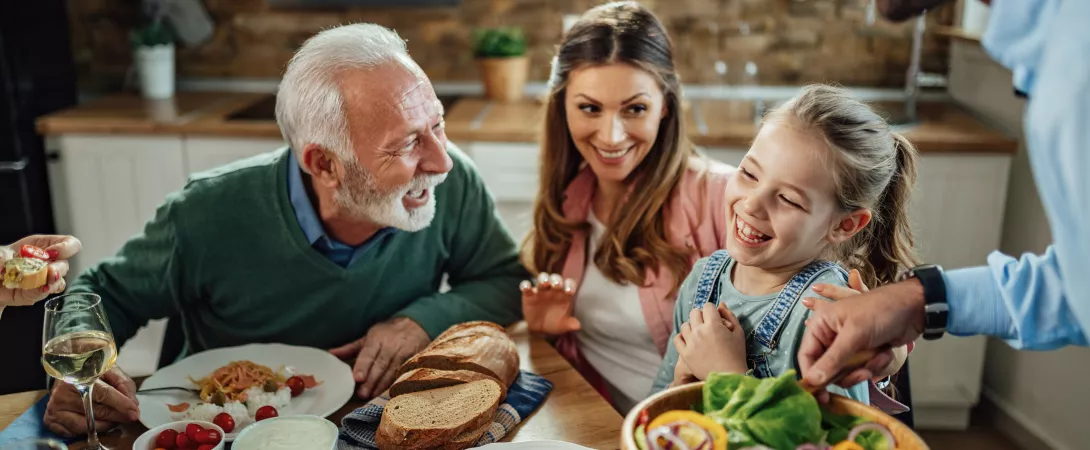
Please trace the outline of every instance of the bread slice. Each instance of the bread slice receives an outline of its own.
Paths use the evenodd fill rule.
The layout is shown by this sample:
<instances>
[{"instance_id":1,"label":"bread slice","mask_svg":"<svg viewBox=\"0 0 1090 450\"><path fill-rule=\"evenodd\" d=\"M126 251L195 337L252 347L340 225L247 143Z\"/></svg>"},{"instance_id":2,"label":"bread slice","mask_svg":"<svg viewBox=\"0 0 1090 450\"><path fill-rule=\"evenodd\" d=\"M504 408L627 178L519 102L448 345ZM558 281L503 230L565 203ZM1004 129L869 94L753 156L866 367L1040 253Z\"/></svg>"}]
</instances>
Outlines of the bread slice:
<instances>
[{"instance_id":1,"label":"bread slice","mask_svg":"<svg viewBox=\"0 0 1090 450\"><path fill-rule=\"evenodd\" d=\"M412 369L400 377L394 382L389 391L391 398L405 394L461 384L484 379L491 379L499 381L489 375L467 370L444 370L425 368ZM507 386L501 385L501 402L505 399Z\"/></svg>"},{"instance_id":2,"label":"bread slice","mask_svg":"<svg viewBox=\"0 0 1090 450\"><path fill-rule=\"evenodd\" d=\"M518 351L514 343L502 328L495 324L484 322L473 322L456 325L446 331L421 352L405 362L397 373L399 377L414 369L425 368L454 371L459 370L467 370L481 373L496 378L505 386L510 386L518 375L519 365Z\"/></svg>"},{"instance_id":3,"label":"bread slice","mask_svg":"<svg viewBox=\"0 0 1090 450\"><path fill-rule=\"evenodd\" d=\"M489 430L493 422L489 422L479 428L463 432L448 442L430 447L426 447L429 450L463 450L474 446L479 439ZM411 445L394 445L387 443L378 442L377 444L381 450L420 450L425 447Z\"/></svg>"},{"instance_id":4,"label":"bread slice","mask_svg":"<svg viewBox=\"0 0 1090 450\"><path fill-rule=\"evenodd\" d=\"M40 288L46 284L48 273L48 262L34 258L24 258L20 257L4 262L4 266L3 287L9 289L35 289Z\"/></svg>"},{"instance_id":5,"label":"bread slice","mask_svg":"<svg viewBox=\"0 0 1090 450\"><path fill-rule=\"evenodd\" d=\"M481 429L493 421L495 412L500 402L501 388L497 380L485 379L462 384L401 395L391 399L385 406L376 435L376 442L380 449L428 449L450 444L456 439L469 439L463 433Z\"/></svg>"}]
</instances>

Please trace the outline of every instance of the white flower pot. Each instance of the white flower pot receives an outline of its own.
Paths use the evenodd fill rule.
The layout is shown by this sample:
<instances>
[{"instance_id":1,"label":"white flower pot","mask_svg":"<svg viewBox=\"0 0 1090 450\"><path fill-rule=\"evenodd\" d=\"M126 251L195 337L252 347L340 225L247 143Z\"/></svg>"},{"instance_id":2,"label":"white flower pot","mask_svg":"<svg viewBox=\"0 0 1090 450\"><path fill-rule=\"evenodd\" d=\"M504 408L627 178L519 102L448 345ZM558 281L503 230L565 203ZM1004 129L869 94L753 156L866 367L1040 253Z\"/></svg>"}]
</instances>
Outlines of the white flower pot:
<instances>
[{"instance_id":1,"label":"white flower pot","mask_svg":"<svg viewBox=\"0 0 1090 450\"><path fill-rule=\"evenodd\" d=\"M173 44L149 47L145 46L135 48L135 62L139 77L142 92L144 97L150 99L167 99L173 97L175 87L174 52Z\"/></svg>"}]
</instances>

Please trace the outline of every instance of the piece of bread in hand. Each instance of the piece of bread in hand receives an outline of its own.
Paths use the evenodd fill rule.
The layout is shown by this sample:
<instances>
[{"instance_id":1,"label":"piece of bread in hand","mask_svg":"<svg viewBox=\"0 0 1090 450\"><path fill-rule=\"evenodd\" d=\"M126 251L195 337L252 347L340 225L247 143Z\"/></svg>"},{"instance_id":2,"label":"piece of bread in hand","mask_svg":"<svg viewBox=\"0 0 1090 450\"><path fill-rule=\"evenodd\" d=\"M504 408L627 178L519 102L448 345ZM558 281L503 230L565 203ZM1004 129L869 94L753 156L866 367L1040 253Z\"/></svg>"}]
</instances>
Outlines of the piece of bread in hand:
<instances>
[{"instance_id":1,"label":"piece of bread in hand","mask_svg":"<svg viewBox=\"0 0 1090 450\"><path fill-rule=\"evenodd\" d=\"M486 379L496 380L492 376L473 371L463 370L447 370L424 368L412 369L400 377L394 382L389 391L391 398L406 394L455 385ZM507 386L501 385L501 402L506 398Z\"/></svg>"},{"instance_id":2,"label":"piece of bread in hand","mask_svg":"<svg viewBox=\"0 0 1090 450\"><path fill-rule=\"evenodd\" d=\"M414 369L425 368L454 371L465 370L477 372L493 377L506 387L512 385L518 375L519 365L518 351L513 341L499 325L488 322L470 322L453 326L439 336L422 351L405 362L398 371L399 378Z\"/></svg>"},{"instance_id":3,"label":"piece of bread in hand","mask_svg":"<svg viewBox=\"0 0 1090 450\"><path fill-rule=\"evenodd\" d=\"M494 419L495 412L500 403L501 387L498 381L488 378L471 382L401 395L393 398L386 403L376 435L376 443L381 450L411 450L441 448L448 449L464 449L476 442L472 435L480 436Z\"/></svg>"},{"instance_id":4,"label":"piece of bread in hand","mask_svg":"<svg viewBox=\"0 0 1090 450\"><path fill-rule=\"evenodd\" d=\"M3 287L10 289L38 289L45 285L47 281L48 271L48 262L35 258L28 258L18 257L4 262L4 266Z\"/></svg>"}]
</instances>

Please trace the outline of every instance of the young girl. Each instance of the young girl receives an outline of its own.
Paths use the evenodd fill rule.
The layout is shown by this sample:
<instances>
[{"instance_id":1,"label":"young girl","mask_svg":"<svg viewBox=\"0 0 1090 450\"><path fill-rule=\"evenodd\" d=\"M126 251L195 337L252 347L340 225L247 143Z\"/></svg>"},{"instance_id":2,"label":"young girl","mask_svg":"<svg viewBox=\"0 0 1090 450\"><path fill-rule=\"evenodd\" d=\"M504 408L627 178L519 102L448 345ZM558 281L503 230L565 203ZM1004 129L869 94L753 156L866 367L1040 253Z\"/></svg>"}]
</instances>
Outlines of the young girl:
<instances>
[{"instance_id":1,"label":"young girl","mask_svg":"<svg viewBox=\"0 0 1090 450\"><path fill-rule=\"evenodd\" d=\"M916 151L909 141L891 130L886 122L865 104L852 98L847 90L821 85L805 87L801 94L769 113L748 153L726 187L727 219L732 225L725 249L698 261L680 289L674 312L675 331L653 388L654 393L670 384L705 378L709 372L749 373L763 379L798 367L796 353L810 311L800 303L804 297L820 298L821 284L847 286L848 275L837 263L862 269L863 282L868 286L892 282L900 273L915 264L907 210L915 176ZM870 382L863 382L846 391L832 386L829 390L869 404ZM895 372L903 362L904 350L898 348L897 357L882 376ZM904 407L882 401L886 410Z\"/></svg>"}]
</instances>

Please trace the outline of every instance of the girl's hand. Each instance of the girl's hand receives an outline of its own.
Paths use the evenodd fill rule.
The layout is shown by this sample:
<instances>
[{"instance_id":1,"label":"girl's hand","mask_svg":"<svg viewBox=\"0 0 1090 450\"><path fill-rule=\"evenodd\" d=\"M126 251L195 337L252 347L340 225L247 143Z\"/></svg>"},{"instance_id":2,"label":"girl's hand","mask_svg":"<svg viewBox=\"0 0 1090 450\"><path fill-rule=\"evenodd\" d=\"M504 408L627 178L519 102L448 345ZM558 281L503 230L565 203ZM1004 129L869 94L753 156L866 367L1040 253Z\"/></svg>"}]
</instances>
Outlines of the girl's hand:
<instances>
[{"instance_id":1,"label":"girl's hand","mask_svg":"<svg viewBox=\"0 0 1090 450\"><path fill-rule=\"evenodd\" d=\"M850 273L848 287L825 284L816 284L811 288L816 292L835 301L868 292L869 288L862 282L859 270L853 269ZM909 343L892 349L892 360L884 369L876 373L872 380L878 381L898 372L906 360L908 355L914 347L914 342ZM815 311L831 301L818 298L809 297L802 300L803 305L811 311Z\"/></svg>"},{"instance_id":2,"label":"girl's hand","mask_svg":"<svg viewBox=\"0 0 1090 450\"><path fill-rule=\"evenodd\" d=\"M682 325L674 341L675 346L691 372L697 379L704 380L712 372L746 373L748 369L746 362L746 345L744 331L739 321L725 305L716 306L707 302L701 309L695 309L690 312L690 320Z\"/></svg>"},{"instance_id":3,"label":"girl's hand","mask_svg":"<svg viewBox=\"0 0 1090 450\"><path fill-rule=\"evenodd\" d=\"M699 381L693 374L691 368L690 370L683 357L679 357L676 366L675 364L674 378L672 382L668 387L674 387L694 382Z\"/></svg>"},{"instance_id":4,"label":"girl's hand","mask_svg":"<svg viewBox=\"0 0 1090 450\"><path fill-rule=\"evenodd\" d=\"M529 280L525 280L520 283L520 289L522 293L522 306L525 319L531 332L553 335L560 335L580 330L581 326L580 322L572 315L575 290L575 282L570 279L564 279L558 274L539 273L536 287Z\"/></svg>"}]
</instances>

